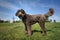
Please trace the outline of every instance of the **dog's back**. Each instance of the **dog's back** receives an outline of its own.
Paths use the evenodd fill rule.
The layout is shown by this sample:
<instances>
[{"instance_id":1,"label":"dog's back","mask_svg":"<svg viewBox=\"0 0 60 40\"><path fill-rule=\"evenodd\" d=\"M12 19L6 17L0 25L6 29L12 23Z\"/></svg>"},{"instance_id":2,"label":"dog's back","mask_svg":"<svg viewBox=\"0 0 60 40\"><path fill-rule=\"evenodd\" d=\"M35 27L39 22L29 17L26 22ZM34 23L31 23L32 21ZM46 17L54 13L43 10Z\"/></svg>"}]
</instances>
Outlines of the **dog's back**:
<instances>
[{"instance_id":1,"label":"dog's back","mask_svg":"<svg viewBox=\"0 0 60 40\"><path fill-rule=\"evenodd\" d=\"M26 14L27 20L31 22L39 22L40 20L45 21L46 19L46 17L45 16L40 14L34 15L32 15Z\"/></svg>"}]
</instances>

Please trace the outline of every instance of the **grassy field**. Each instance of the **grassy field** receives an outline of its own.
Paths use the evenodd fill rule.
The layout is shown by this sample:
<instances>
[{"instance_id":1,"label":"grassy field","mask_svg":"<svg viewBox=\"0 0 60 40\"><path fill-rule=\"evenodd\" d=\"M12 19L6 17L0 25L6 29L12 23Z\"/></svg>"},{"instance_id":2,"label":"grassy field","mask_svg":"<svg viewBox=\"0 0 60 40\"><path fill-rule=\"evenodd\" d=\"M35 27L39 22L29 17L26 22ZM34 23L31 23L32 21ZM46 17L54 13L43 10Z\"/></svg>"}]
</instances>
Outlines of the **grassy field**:
<instances>
[{"instance_id":1,"label":"grassy field","mask_svg":"<svg viewBox=\"0 0 60 40\"><path fill-rule=\"evenodd\" d=\"M40 30L41 32L41 29L38 24L39 23L37 23L33 25L32 24L32 29L33 33L32 36L28 37L25 35L24 29L24 25L21 21L21 23L10 23L12 24L8 23L0 23L0 40L60 40L60 23L47 23L45 24L47 32L47 35L43 36L42 37ZM34 32L35 31L37 32Z\"/></svg>"}]
</instances>

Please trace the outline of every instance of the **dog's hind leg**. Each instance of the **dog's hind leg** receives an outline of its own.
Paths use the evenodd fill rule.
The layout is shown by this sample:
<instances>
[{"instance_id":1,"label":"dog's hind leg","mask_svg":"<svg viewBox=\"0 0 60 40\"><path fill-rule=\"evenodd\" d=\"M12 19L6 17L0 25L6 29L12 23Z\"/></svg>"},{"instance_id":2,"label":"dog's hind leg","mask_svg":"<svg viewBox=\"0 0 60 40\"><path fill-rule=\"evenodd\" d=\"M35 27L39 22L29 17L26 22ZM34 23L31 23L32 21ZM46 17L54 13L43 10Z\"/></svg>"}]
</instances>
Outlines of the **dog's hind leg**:
<instances>
[{"instance_id":1,"label":"dog's hind leg","mask_svg":"<svg viewBox=\"0 0 60 40\"><path fill-rule=\"evenodd\" d=\"M44 21L42 22L43 21L39 22L39 24L42 30L42 35L46 35L46 33L45 22Z\"/></svg>"}]
</instances>

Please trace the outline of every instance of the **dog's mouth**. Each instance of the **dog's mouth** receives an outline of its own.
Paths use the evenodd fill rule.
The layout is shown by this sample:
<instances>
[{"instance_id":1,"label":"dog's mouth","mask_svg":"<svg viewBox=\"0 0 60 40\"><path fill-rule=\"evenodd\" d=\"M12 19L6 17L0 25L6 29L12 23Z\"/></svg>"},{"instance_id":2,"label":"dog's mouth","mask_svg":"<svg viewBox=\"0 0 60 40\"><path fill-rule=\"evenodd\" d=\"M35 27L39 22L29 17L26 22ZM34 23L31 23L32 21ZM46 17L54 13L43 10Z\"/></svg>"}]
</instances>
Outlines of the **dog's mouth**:
<instances>
[{"instance_id":1,"label":"dog's mouth","mask_svg":"<svg viewBox=\"0 0 60 40\"><path fill-rule=\"evenodd\" d=\"M22 15L17 16L21 19L25 16L23 15Z\"/></svg>"},{"instance_id":2,"label":"dog's mouth","mask_svg":"<svg viewBox=\"0 0 60 40\"><path fill-rule=\"evenodd\" d=\"M20 18L22 18L22 15L17 16Z\"/></svg>"}]
</instances>

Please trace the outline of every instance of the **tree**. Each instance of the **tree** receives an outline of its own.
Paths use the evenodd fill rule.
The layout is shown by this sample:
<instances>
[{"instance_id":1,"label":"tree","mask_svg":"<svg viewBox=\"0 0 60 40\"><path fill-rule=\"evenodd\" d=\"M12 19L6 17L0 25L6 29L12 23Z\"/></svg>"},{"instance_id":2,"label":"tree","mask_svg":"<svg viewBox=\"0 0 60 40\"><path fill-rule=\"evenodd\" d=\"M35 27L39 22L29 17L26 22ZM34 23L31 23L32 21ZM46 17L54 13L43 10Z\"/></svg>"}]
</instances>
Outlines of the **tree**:
<instances>
[{"instance_id":1,"label":"tree","mask_svg":"<svg viewBox=\"0 0 60 40\"><path fill-rule=\"evenodd\" d=\"M53 21L56 22L56 20Z\"/></svg>"},{"instance_id":2,"label":"tree","mask_svg":"<svg viewBox=\"0 0 60 40\"><path fill-rule=\"evenodd\" d=\"M1 19L0 18L0 23L3 23L5 21Z\"/></svg>"},{"instance_id":3,"label":"tree","mask_svg":"<svg viewBox=\"0 0 60 40\"><path fill-rule=\"evenodd\" d=\"M13 16L13 24L15 22L15 18Z\"/></svg>"},{"instance_id":4,"label":"tree","mask_svg":"<svg viewBox=\"0 0 60 40\"><path fill-rule=\"evenodd\" d=\"M52 19L50 19L50 22L52 22Z\"/></svg>"}]
</instances>

